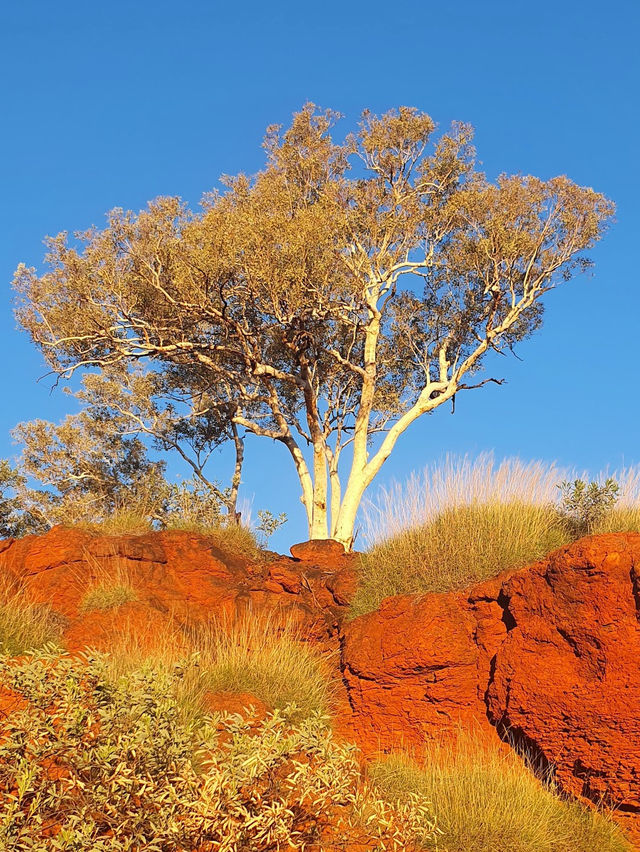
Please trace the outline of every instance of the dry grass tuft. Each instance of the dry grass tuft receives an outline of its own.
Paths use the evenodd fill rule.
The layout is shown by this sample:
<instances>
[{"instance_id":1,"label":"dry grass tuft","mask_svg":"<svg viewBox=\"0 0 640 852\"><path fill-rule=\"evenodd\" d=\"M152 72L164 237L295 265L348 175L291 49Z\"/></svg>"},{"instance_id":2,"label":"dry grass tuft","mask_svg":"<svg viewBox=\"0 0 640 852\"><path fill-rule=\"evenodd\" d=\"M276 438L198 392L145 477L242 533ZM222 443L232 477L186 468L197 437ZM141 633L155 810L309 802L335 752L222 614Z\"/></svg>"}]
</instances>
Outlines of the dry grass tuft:
<instances>
[{"instance_id":1,"label":"dry grass tuft","mask_svg":"<svg viewBox=\"0 0 640 852\"><path fill-rule=\"evenodd\" d=\"M48 605L32 603L23 588L4 579L0 584L0 653L16 656L41 648L48 644L58 644L61 638L62 623Z\"/></svg>"},{"instance_id":2,"label":"dry grass tuft","mask_svg":"<svg viewBox=\"0 0 640 852\"><path fill-rule=\"evenodd\" d=\"M192 532L212 539L217 547L230 554L243 556L253 561L259 557L261 550L253 530L243 524L225 523L209 525L194 521L173 516L167 523L166 529Z\"/></svg>"},{"instance_id":3,"label":"dry grass tuft","mask_svg":"<svg viewBox=\"0 0 640 852\"><path fill-rule=\"evenodd\" d=\"M335 685L329 662L319 651L304 642L304 638L289 619L247 614L232 622L213 620L205 624L195 624L184 630L169 618L164 631L150 630L145 635L136 624L121 630L119 643L110 650L110 663L114 678L136 670L146 663L165 671L190 655L197 655L198 665L191 668L180 681L179 701L186 716L195 717L206 712L205 695L212 692L249 693L274 710L294 704L298 707L299 718L306 718L314 712L325 714L332 708Z\"/></svg>"},{"instance_id":4,"label":"dry grass tuft","mask_svg":"<svg viewBox=\"0 0 640 852\"><path fill-rule=\"evenodd\" d=\"M103 566L97 558L86 552L84 558L90 569L90 577L78 576L78 582L85 591L79 606L80 612L88 612L94 610L101 610L114 609L126 603L138 600L138 596L131 577L131 573L121 559L114 553L113 564Z\"/></svg>"},{"instance_id":5,"label":"dry grass tuft","mask_svg":"<svg viewBox=\"0 0 640 852\"><path fill-rule=\"evenodd\" d=\"M130 585L119 583L113 583L103 582L91 588L83 598L80 605L80 610L83 612L94 610L102 610L116 608L126 603L137 600L137 593Z\"/></svg>"},{"instance_id":6,"label":"dry grass tuft","mask_svg":"<svg viewBox=\"0 0 640 852\"><path fill-rule=\"evenodd\" d=\"M469 734L460 738L456 746L431 746L420 766L406 755L395 755L375 763L369 769L370 778L384 798L390 801L405 800L410 793L419 793L434 803L439 828L443 832L436 847L443 852L578 852L632 852L632 848L608 815L590 810L576 802L559 797L552 784L542 784L518 756L488 745Z\"/></svg>"},{"instance_id":7,"label":"dry grass tuft","mask_svg":"<svg viewBox=\"0 0 640 852\"><path fill-rule=\"evenodd\" d=\"M143 535L152 531L152 525L147 512L138 508L119 507L112 514L97 522L76 524L81 528L95 535L112 536Z\"/></svg>"},{"instance_id":8,"label":"dry grass tuft","mask_svg":"<svg viewBox=\"0 0 640 852\"><path fill-rule=\"evenodd\" d=\"M333 685L328 661L315 649L304 642L304 638L291 620L268 615L254 616L246 613L233 623L213 622L192 634L195 647L201 655L208 689L215 692L246 692L254 695L271 708L281 709L288 705L296 704L303 719L314 712L327 714L333 703Z\"/></svg>"}]
</instances>

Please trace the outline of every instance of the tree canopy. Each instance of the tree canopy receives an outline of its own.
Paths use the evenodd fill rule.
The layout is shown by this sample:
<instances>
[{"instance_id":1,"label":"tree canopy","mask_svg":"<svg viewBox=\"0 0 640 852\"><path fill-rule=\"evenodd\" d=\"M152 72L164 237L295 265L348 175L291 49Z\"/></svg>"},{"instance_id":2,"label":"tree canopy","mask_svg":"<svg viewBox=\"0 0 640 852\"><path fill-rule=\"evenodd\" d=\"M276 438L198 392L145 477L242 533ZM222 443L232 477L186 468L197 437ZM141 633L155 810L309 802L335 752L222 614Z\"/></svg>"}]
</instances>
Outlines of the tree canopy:
<instances>
[{"instance_id":1,"label":"tree canopy","mask_svg":"<svg viewBox=\"0 0 640 852\"><path fill-rule=\"evenodd\" d=\"M200 212L191 213L178 198L159 198L138 214L112 210L105 228L50 239L45 273L21 266L15 275L19 319L57 373L68 376L79 370L110 372L146 362L161 382L176 382L183 394L210 398L229 426L283 443L296 466L312 539L333 537L350 547L360 499L410 423L467 390L500 378L482 371L490 353L507 351L541 327L544 294L590 265L585 253L601 236L613 214L613 205L602 195L562 177L501 176L493 182L475 167L471 127L459 123L438 137L431 117L406 106L377 117L365 111L357 131L336 142L332 134L338 115L307 105L294 116L290 128L269 127L265 139L266 164L259 174L224 178L222 189L206 195Z\"/></svg>"}]
</instances>

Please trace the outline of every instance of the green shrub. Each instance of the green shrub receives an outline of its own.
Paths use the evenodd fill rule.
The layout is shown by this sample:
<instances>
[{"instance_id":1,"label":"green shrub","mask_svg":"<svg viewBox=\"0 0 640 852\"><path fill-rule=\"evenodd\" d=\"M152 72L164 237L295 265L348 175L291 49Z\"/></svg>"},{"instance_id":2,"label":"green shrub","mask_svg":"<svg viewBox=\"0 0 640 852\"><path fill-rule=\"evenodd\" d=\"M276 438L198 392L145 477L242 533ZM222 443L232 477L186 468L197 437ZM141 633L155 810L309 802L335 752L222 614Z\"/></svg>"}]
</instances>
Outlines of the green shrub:
<instances>
[{"instance_id":1,"label":"green shrub","mask_svg":"<svg viewBox=\"0 0 640 852\"><path fill-rule=\"evenodd\" d=\"M576 539L593 533L610 516L619 496L619 484L610 476L603 484L593 481L588 483L582 479L562 482L559 486L562 496L559 511L560 517L567 527L572 537Z\"/></svg>"},{"instance_id":2,"label":"green shrub","mask_svg":"<svg viewBox=\"0 0 640 852\"><path fill-rule=\"evenodd\" d=\"M571 540L571 536L563 526L553 506L530 504L515 500L508 502L490 502L446 508L428 523L401 531L382 541L361 557L359 587L352 605L352 614L357 615L376 609L384 597L400 594L421 594L429 592L442 592L464 588L474 583L497 575L504 570L518 568L537 560Z\"/></svg>"},{"instance_id":3,"label":"green shrub","mask_svg":"<svg viewBox=\"0 0 640 852\"><path fill-rule=\"evenodd\" d=\"M461 738L457 747L430 748L421 767L406 756L397 755L373 764L368 774L381 796L390 802L402 800L410 793L417 793L434 802L442 835L436 847L444 852L573 852L632 852L632 848L609 817L558 796L552 785L543 785L515 753L506 753L479 743L473 737Z\"/></svg>"},{"instance_id":4,"label":"green shrub","mask_svg":"<svg viewBox=\"0 0 640 852\"><path fill-rule=\"evenodd\" d=\"M23 591L12 587L8 584L3 584L0 588L0 653L16 656L40 648L49 643L56 643L60 640L62 628L61 620L48 605L30 602Z\"/></svg>"},{"instance_id":5,"label":"green shrub","mask_svg":"<svg viewBox=\"0 0 640 852\"><path fill-rule=\"evenodd\" d=\"M110 852L139 849L179 852L189 849L235 852L240 849L271 850L304 848L330 834L332 841L345 842L354 835L379 841L379 848L412 850L435 834L428 803L418 794L399 806L375 799L369 786L362 784L353 745L335 743L324 719L316 714L296 726L287 712L273 714L255 727L240 717L219 713L202 723L183 721L175 697L175 684L194 663L188 660L168 672L145 667L113 683L107 676L107 659L99 654L85 661L46 653L15 666L0 657L0 679L29 702L0 721L0 847L15 852L62 850Z\"/></svg>"}]
</instances>

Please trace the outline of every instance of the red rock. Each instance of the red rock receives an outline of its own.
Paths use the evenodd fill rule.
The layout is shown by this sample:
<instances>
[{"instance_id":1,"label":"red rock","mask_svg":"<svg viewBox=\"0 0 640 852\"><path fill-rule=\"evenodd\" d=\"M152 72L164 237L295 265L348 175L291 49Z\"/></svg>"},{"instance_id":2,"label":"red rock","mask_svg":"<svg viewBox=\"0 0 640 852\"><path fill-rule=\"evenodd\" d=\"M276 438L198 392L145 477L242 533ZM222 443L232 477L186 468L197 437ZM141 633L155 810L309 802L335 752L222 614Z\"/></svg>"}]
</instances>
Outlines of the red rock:
<instances>
[{"instance_id":1,"label":"red rock","mask_svg":"<svg viewBox=\"0 0 640 852\"><path fill-rule=\"evenodd\" d=\"M345 550L343 545L338 541L331 539L316 539L292 545L290 549L291 554L295 559L317 565L327 565L334 566L336 562L345 556Z\"/></svg>"},{"instance_id":2,"label":"red rock","mask_svg":"<svg viewBox=\"0 0 640 852\"><path fill-rule=\"evenodd\" d=\"M356 740L367 754L403 745L419 749L427 739L454 737L461 727L474 728L495 743L509 733L554 769L560 788L587 801L603 800L617 808L616 817L640 845L640 534L623 534L589 538L560 550L539 563L456 593L385 599L379 610L343 624L357 582L356 557L334 541L310 542L292 547L293 558L267 554L254 563L219 549L211 539L185 532L155 533L137 537L97 537L83 532L58 528L43 536L0 542L0 572L23 581L33 601L47 603L67 621L63 639L72 652L90 644L105 648L131 634L139 646L170 633L166 627L249 613L269 613L299 627L302 634L332 650L341 643L342 702L335 725L340 733ZM105 576L125 575L136 591L137 600L107 611L80 612L80 604L87 588Z\"/></svg>"},{"instance_id":3,"label":"red rock","mask_svg":"<svg viewBox=\"0 0 640 852\"><path fill-rule=\"evenodd\" d=\"M318 566L315 561L265 555L264 561L254 562L223 550L210 538L189 532L173 531L133 536L97 536L80 530L57 527L45 535L5 541L0 552L0 573L23 581L27 594L35 603L48 603L67 623L63 638L69 650L75 651L86 645L108 647L111 636L116 636L126 624L138 625L143 634L169 621L179 625L216 618L231 618L243 612L271 612L282 620L299 626L305 634L322 642L330 638L337 642L337 630L356 582L351 560L343 556L337 564ZM135 590L137 602L108 610L81 611L81 603L88 589L106 578L123 580Z\"/></svg>"},{"instance_id":4,"label":"red rock","mask_svg":"<svg viewBox=\"0 0 640 852\"><path fill-rule=\"evenodd\" d=\"M509 629L497 655L487 694L488 717L500 728L512 728L528 747L555 767L555 775L563 790L592 801L602 800L616 807L616 818L640 844L640 602L638 596L638 571L640 567L640 535L610 535L588 538L556 552L549 559L509 579L502 588Z\"/></svg>"},{"instance_id":5,"label":"red rock","mask_svg":"<svg viewBox=\"0 0 640 852\"><path fill-rule=\"evenodd\" d=\"M343 629L342 669L352 715L341 726L369 753L404 745L420 748L426 740L454 736L459 726L474 727L489 738L510 734L547 765L553 766L561 789L593 803L603 800L616 808L615 817L638 844L640 837L640 534L619 534L584 539L553 554L536 564L459 593L385 599L379 610L356 619Z\"/></svg>"}]
</instances>

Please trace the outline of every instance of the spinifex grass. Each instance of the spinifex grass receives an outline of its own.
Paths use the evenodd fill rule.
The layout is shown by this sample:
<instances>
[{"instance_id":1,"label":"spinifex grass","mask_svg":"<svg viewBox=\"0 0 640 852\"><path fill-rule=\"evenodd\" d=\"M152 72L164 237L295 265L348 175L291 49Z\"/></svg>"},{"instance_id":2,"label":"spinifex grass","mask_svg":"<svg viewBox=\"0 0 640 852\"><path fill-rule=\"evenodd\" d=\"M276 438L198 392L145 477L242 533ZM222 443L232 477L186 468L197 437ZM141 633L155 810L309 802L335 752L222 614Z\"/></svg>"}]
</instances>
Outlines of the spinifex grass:
<instances>
[{"instance_id":1,"label":"spinifex grass","mask_svg":"<svg viewBox=\"0 0 640 852\"><path fill-rule=\"evenodd\" d=\"M90 572L89 577L78 577L79 583L84 587L84 593L79 606L81 612L87 612L93 610L104 610L116 608L126 603L137 600L138 596L131 577L131 573L116 552L107 565L104 565L95 557L86 552L85 560Z\"/></svg>"},{"instance_id":2,"label":"spinifex grass","mask_svg":"<svg viewBox=\"0 0 640 852\"><path fill-rule=\"evenodd\" d=\"M171 517L167 522L166 529L191 532L211 538L220 549L231 554L244 556L249 559L257 559L260 554L260 548L254 532L247 525L223 522L215 524L208 524L182 517L176 515Z\"/></svg>"},{"instance_id":3,"label":"spinifex grass","mask_svg":"<svg viewBox=\"0 0 640 852\"><path fill-rule=\"evenodd\" d=\"M187 716L199 716L206 710L205 695L212 692L248 693L266 704L268 708L280 709L291 704L297 705L300 719L314 712L325 713L331 708L335 686L329 663L318 651L304 642L304 638L289 619L247 614L235 621L215 620L194 624L185 629L168 617L165 629L150 628L141 632L139 625L121 626L119 643L111 649L110 664L114 677L138 667L146 660L161 669L168 670L180 659L196 653L199 662L179 681L180 703Z\"/></svg>"},{"instance_id":4,"label":"spinifex grass","mask_svg":"<svg viewBox=\"0 0 640 852\"><path fill-rule=\"evenodd\" d=\"M35 603L30 600L26 592L20 585L5 580L0 583L0 653L19 655L42 647L47 644L59 642L61 634L61 623L48 605Z\"/></svg>"},{"instance_id":5,"label":"spinifex grass","mask_svg":"<svg viewBox=\"0 0 640 852\"><path fill-rule=\"evenodd\" d=\"M112 536L143 535L149 533L153 528L147 512L143 508L135 507L130 508L124 507L117 508L109 515L98 521L81 523L77 525L96 535Z\"/></svg>"},{"instance_id":6,"label":"spinifex grass","mask_svg":"<svg viewBox=\"0 0 640 852\"><path fill-rule=\"evenodd\" d=\"M542 783L528 768L518 755L485 744L471 734L460 737L456 745L432 746L419 765L406 755L396 755L372 764L368 774L383 797L391 801L403 800L411 793L419 793L433 802L439 827L443 833L438 842L439 852L573 852L631 852L631 847L608 815L592 811L575 802L560 797L551 783Z\"/></svg>"},{"instance_id":7,"label":"spinifex grass","mask_svg":"<svg viewBox=\"0 0 640 852\"><path fill-rule=\"evenodd\" d=\"M246 692L258 697L269 707L280 709L292 703L298 706L301 718L313 712L327 713L332 705L333 685L329 662L316 650L303 641L304 637L289 619L279 619L274 616L246 614L232 623L214 622L192 633L195 646L202 656L202 664L206 671L205 679L209 689L213 691Z\"/></svg>"},{"instance_id":8,"label":"spinifex grass","mask_svg":"<svg viewBox=\"0 0 640 852\"><path fill-rule=\"evenodd\" d=\"M443 464L426 469L422 476L414 475L404 484L380 490L376 501L367 504L365 516L366 539L371 546L362 558L359 589L352 606L352 614L357 615L376 609L383 598L391 595L451 591L497 575L506 569L515 569L535 561L572 540L572 534L558 510L559 482L576 477L574 473L540 462L525 463L517 459L506 460L496 465L491 455L482 455L477 460L447 458ZM592 532L640 530L640 473L633 468L613 475L620 485L620 500Z\"/></svg>"}]
</instances>

